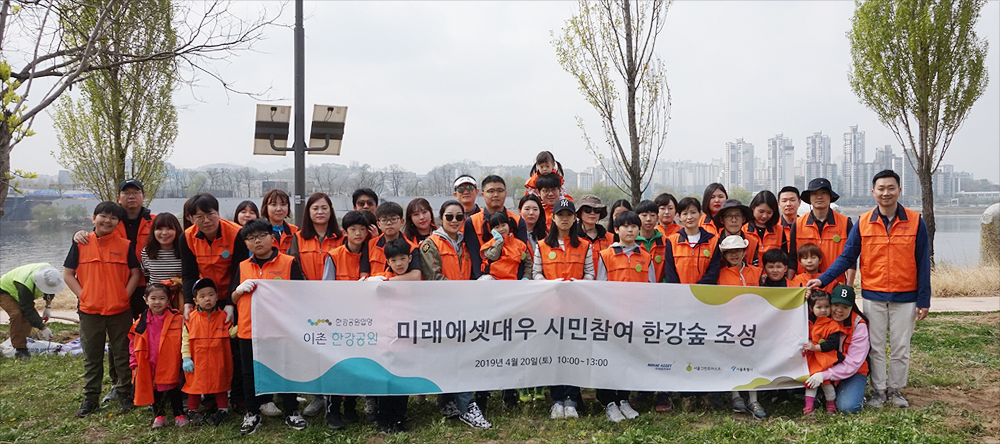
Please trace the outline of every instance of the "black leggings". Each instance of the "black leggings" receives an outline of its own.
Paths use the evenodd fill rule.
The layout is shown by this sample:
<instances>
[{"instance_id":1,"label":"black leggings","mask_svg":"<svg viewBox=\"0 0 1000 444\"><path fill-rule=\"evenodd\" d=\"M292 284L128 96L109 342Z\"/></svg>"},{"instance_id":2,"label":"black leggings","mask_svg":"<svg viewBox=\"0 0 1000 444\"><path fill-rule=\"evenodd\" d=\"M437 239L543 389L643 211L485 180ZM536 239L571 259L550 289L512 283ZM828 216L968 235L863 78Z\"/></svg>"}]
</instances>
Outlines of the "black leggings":
<instances>
[{"instance_id":1,"label":"black leggings","mask_svg":"<svg viewBox=\"0 0 1000 444\"><path fill-rule=\"evenodd\" d=\"M154 398L153 407L155 416L164 416L164 395L168 398L172 411L174 417L179 416L183 414L181 391L179 386L163 392L154 390Z\"/></svg>"}]
</instances>

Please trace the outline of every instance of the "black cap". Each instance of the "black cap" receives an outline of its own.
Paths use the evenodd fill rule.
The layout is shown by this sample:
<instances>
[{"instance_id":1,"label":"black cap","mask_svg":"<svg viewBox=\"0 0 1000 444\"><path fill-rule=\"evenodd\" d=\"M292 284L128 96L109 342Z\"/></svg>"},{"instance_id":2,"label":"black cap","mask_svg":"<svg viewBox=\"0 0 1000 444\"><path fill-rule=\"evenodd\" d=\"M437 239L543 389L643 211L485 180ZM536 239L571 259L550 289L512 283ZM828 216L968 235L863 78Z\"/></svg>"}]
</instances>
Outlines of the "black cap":
<instances>
[{"instance_id":1,"label":"black cap","mask_svg":"<svg viewBox=\"0 0 1000 444\"><path fill-rule=\"evenodd\" d=\"M839 303L845 305L853 306L855 302L855 291L853 287L845 285L837 285L831 293L830 303L833 304Z\"/></svg>"},{"instance_id":2,"label":"black cap","mask_svg":"<svg viewBox=\"0 0 1000 444\"><path fill-rule=\"evenodd\" d=\"M568 210L576 214L576 209L574 203L570 200L566 198L561 198L556 203L553 210L553 214L556 214L563 210Z\"/></svg>"},{"instance_id":3,"label":"black cap","mask_svg":"<svg viewBox=\"0 0 1000 444\"><path fill-rule=\"evenodd\" d=\"M213 290L217 290L216 284L214 282L211 278L201 278L194 283L192 291L196 293L199 290L203 288L212 288Z\"/></svg>"},{"instance_id":4,"label":"black cap","mask_svg":"<svg viewBox=\"0 0 1000 444\"><path fill-rule=\"evenodd\" d=\"M123 191L126 187L130 186L134 186L140 191L144 191L143 186L141 182L135 179L127 179L119 184L119 192Z\"/></svg>"},{"instance_id":5,"label":"black cap","mask_svg":"<svg viewBox=\"0 0 1000 444\"><path fill-rule=\"evenodd\" d=\"M809 182L809 185L807 189L801 193L801 200L811 204L810 199L810 193L824 189L825 189L831 194L831 203L835 202L839 199L839 195L832 190L832 186L829 180L825 178L815 178Z\"/></svg>"}]
</instances>

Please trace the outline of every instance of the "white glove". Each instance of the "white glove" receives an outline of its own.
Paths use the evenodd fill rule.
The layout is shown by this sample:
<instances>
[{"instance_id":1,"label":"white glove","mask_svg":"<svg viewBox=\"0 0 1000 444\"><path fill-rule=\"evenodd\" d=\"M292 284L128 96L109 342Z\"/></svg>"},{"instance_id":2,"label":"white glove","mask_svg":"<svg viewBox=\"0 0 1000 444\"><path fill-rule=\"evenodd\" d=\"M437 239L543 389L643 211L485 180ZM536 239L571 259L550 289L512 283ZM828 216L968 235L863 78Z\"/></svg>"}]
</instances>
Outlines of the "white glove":
<instances>
[{"instance_id":1,"label":"white glove","mask_svg":"<svg viewBox=\"0 0 1000 444\"><path fill-rule=\"evenodd\" d=\"M495 280L495 279L492 275L486 274L484 274L479 278L476 280Z\"/></svg>"},{"instance_id":2,"label":"white glove","mask_svg":"<svg viewBox=\"0 0 1000 444\"><path fill-rule=\"evenodd\" d=\"M812 375L806 380L806 384L809 388L814 389L820 386L824 380L822 373L819 372Z\"/></svg>"},{"instance_id":3,"label":"white glove","mask_svg":"<svg viewBox=\"0 0 1000 444\"><path fill-rule=\"evenodd\" d=\"M226 313L226 317L225 322L227 323L231 323L233 319L234 315L234 308L232 305L228 305L224 307L223 311Z\"/></svg>"},{"instance_id":4,"label":"white glove","mask_svg":"<svg viewBox=\"0 0 1000 444\"><path fill-rule=\"evenodd\" d=\"M364 279L364 280L375 281L385 281L388 279L384 276L378 275L372 275L365 278Z\"/></svg>"},{"instance_id":5,"label":"white glove","mask_svg":"<svg viewBox=\"0 0 1000 444\"><path fill-rule=\"evenodd\" d=\"M42 313L42 321L47 323L51 315L51 309L47 307L44 309Z\"/></svg>"},{"instance_id":6,"label":"white glove","mask_svg":"<svg viewBox=\"0 0 1000 444\"><path fill-rule=\"evenodd\" d=\"M43 327L39 332L41 339L48 341L52 338L53 334L53 332L47 327Z\"/></svg>"},{"instance_id":7,"label":"white glove","mask_svg":"<svg viewBox=\"0 0 1000 444\"><path fill-rule=\"evenodd\" d=\"M247 280L242 283L237 287L235 291L240 293L241 295L251 293L255 290L256 286L255 282L252 280Z\"/></svg>"}]
</instances>

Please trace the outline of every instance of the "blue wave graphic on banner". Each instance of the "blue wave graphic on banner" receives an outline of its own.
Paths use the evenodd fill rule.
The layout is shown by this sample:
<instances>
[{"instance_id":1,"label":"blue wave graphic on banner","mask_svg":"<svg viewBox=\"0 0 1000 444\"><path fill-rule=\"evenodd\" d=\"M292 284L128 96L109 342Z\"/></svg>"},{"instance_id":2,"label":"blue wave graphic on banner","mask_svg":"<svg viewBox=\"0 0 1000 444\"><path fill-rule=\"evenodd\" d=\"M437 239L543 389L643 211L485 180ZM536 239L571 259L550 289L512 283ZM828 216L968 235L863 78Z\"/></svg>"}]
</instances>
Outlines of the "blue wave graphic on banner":
<instances>
[{"instance_id":1,"label":"blue wave graphic on banner","mask_svg":"<svg viewBox=\"0 0 1000 444\"><path fill-rule=\"evenodd\" d=\"M394 375L377 362L367 358L356 357L340 361L320 377L311 381L300 382L286 379L259 361L254 361L255 388L258 393L296 393L353 395L357 394L380 395L397 395L439 393L442 391L439 386L426 378L418 377L402 377Z\"/></svg>"}]
</instances>

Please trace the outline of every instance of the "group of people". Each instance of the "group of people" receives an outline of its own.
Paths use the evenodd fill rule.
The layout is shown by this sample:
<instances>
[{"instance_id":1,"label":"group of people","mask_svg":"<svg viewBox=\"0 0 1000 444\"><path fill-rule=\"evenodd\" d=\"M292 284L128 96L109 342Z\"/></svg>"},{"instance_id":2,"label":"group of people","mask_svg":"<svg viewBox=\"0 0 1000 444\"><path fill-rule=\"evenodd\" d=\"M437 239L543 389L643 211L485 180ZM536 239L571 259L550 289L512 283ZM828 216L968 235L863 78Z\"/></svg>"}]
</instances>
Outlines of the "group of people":
<instances>
[{"instance_id":1,"label":"group of people","mask_svg":"<svg viewBox=\"0 0 1000 444\"><path fill-rule=\"evenodd\" d=\"M122 413L140 405L152 405L154 429L167 426L166 406L169 402L175 425L224 423L231 406L245 411L239 431L254 434L265 416L284 416L285 425L300 431L308 425L304 417L324 413L329 428L340 429L358 418L356 397L316 395L300 414L298 393L273 395L255 394L250 304L259 279L327 280L585 280L809 288L810 342L801 346L810 368L803 414L812 414L821 387L828 412L860 412L869 381L873 391L866 404L908 406L900 391L907 383L910 338L916 321L927 315L930 299L928 238L920 215L899 205L899 175L886 169L871 180L877 206L854 221L829 207L839 197L826 179L813 179L804 192L792 187L756 193L749 206L729 197L722 184L709 184L701 199L663 194L634 206L622 199L607 206L595 195L572 197L566 194L561 166L547 150L539 154L516 210L506 208L506 182L494 174L478 180L465 174L454 180L454 197L434 212L426 198L415 198L406 205L380 201L376 192L361 188L352 195L352 207L339 221L328 194L309 195L298 225L289 223L290 197L282 190L267 191L259 208L252 200L240 203L231 221L221 217L218 200L205 192L187 200L180 219L170 213L152 214L144 205L143 185L134 179L121 182L117 202L102 202L94 208L93 231L78 231L60 273L48 263L22 266L0 277L0 306L11 315L11 339L19 358L28 358L24 337L32 326L47 334L48 309L40 316L33 307L36 298L49 300L65 284L78 298L85 373L84 398L75 416L84 417L99 408L106 338L109 372L114 386L103 402L118 399ZM492 427L484 413L489 392L439 394L441 412L482 430ZM405 431L407 396L365 397L366 407L381 432ZM628 391L598 389L596 395L610 421L637 418ZM578 417L580 387L550 386L552 419ZM733 391L727 404L735 411L767 416L754 391L746 398ZM504 390L504 405L538 396L529 391ZM655 411L672 409L670 393L656 393ZM860 271L864 311L858 309L852 284ZM808 214L798 216L800 201L811 205ZM887 335L893 347L886 363Z\"/></svg>"}]
</instances>

